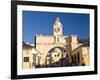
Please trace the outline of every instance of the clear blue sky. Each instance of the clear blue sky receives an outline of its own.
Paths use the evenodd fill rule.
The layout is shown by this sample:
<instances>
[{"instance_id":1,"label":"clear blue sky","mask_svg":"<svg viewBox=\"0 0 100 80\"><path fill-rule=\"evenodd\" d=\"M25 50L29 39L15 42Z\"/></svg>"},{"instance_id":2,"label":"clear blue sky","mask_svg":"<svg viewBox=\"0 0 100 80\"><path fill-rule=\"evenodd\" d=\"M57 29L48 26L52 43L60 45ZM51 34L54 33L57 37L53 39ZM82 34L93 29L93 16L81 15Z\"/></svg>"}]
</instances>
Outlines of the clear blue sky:
<instances>
[{"instance_id":1,"label":"clear blue sky","mask_svg":"<svg viewBox=\"0 0 100 80\"><path fill-rule=\"evenodd\" d=\"M80 38L85 39L89 38L89 14L84 14L80 13L82 14L76 13L60 13L56 12L58 13L52 12L44 12L28 11L23 11L23 15L22 13L23 17L23 41L31 43L34 43L35 39L34 41L35 38L33 37L37 34L40 35L38 34L47 35L52 35L53 28L53 24L55 21L57 16L58 17L59 17L61 22L63 26L63 34L65 35L69 35L69 36L73 34L74 36L75 34Z\"/></svg>"}]
</instances>

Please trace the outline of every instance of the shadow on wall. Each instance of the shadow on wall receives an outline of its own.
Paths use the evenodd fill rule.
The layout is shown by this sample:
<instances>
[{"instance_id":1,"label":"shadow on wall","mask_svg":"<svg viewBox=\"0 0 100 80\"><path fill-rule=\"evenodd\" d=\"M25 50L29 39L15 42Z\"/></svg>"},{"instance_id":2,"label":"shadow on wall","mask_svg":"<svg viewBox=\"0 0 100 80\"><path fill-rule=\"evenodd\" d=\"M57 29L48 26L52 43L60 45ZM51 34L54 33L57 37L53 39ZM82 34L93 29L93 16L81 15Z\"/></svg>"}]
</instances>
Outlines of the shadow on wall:
<instances>
[{"instance_id":1,"label":"shadow on wall","mask_svg":"<svg viewBox=\"0 0 100 80\"><path fill-rule=\"evenodd\" d=\"M43 68L56 67L65 67L78 66L85 66L85 62L84 64L78 63L73 60L69 60L68 58L62 58L58 61L53 63L51 63L47 65L39 65L35 67L38 68Z\"/></svg>"}]
</instances>

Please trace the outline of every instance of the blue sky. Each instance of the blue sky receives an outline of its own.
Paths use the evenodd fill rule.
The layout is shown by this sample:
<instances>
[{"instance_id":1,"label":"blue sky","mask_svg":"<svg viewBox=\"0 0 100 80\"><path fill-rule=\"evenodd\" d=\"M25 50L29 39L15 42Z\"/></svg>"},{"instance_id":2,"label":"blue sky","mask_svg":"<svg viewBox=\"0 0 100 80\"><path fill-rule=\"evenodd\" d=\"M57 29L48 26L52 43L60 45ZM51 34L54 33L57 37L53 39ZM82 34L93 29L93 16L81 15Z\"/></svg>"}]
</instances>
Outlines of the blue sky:
<instances>
[{"instance_id":1,"label":"blue sky","mask_svg":"<svg viewBox=\"0 0 100 80\"><path fill-rule=\"evenodd\" d=\"M34 41L35 38L33 37L37 34L40 35L38 34L47 35L52 35L53 31L53 24L55 21L57 16L58 17L59 17L63 27L63 34L65 35L69 35L69 36L73 34L74 36L75 34L80 38L85 39L89 38L89 14L75 13L62 13L58 12L60 13L56 12L58 13L52 12L44 12L28 11L23 11L23 12L22 16L23 14L22 20L23 18L23 41L31 43L34 43L35 39Z\"/></svg>"}]
</instances>

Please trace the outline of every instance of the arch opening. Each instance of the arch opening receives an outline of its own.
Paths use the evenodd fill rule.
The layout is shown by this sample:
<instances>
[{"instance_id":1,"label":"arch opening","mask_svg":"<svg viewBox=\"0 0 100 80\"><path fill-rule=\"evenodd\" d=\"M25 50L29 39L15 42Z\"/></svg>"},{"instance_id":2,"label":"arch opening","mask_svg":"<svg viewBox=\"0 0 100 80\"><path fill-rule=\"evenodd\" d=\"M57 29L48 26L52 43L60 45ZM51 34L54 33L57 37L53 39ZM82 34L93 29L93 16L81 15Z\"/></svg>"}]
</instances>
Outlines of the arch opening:
<instances>
[{"instance_id":1,"label":"arch opening","mask_svg":"<svg viewBox=\"0 0 100 80\"><path fill-rule=\"evenodd\" d=\"M69 59L69 55L65 49L61 47L55 47L51 49L50 49L47 54L46 57L45 61L46 65L46 67L60 67L69 66L69 61L70 63Z\"/></svg>"}]
</instances>

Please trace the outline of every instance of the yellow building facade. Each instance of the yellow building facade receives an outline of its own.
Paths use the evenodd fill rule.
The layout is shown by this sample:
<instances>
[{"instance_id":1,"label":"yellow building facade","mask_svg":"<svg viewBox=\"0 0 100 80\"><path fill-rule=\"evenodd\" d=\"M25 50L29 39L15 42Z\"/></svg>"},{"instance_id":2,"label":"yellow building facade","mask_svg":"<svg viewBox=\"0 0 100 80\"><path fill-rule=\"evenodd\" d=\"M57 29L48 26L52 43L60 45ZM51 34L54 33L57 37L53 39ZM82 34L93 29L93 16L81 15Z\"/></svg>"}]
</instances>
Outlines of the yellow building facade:
<instances>
[{"instance_id":1,"label":"yellow building facade","mask_svg":"<svg viewBox=\"0 0 100 80\"><path fill-rule=\"evenodd\" d=\"M53 67L70 66L82 66L89 65L89 46L83 46L83 43L79 43L77 36L78 35L74 35L68 36L63 35L63 30L62 25L58 17L57 18L54 23L53 26L53 33L52 33L53 35L46 36L42 35L36 35L35 37L36 41L33 49L33 46L31 49L27 48L27 50L23 48L23 58L26 57L27 57L27 53L26 53L28 49L29 53L28 55L29 57L29 61L27 61L27 63L23 61L23 68L30 68L35 66L36 67Z\"/></svg>"},{"instance_id":2,"label":"yellow building facade","mask_svg":"<svg viewBox=\"0 0 100 80\"><path fill-rule=\"evenodd\" d=\"M33 47L29 45L28 45L23 42L23 47L22 60L22 68L24 69L28 69L33 67L33 58L32 49Z\"/></svg>"}]
</instances>

